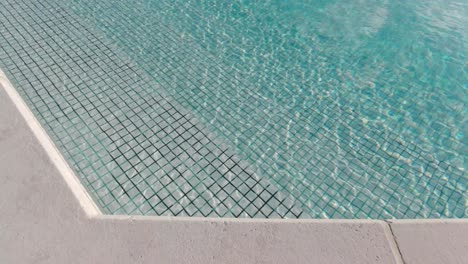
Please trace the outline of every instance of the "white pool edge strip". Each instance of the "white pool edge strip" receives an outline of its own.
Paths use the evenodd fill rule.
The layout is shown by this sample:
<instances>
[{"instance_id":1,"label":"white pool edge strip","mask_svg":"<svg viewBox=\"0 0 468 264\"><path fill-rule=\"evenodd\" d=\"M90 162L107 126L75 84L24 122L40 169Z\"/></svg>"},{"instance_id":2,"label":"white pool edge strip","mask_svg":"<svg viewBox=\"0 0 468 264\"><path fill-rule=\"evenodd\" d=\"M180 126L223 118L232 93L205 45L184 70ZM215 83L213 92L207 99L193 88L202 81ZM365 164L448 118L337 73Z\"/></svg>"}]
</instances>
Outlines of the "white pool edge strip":
<instances>
[{"instance_id":1,"label":"white pool edge strip","mask_svg":"<svg viewBox=\"0 0 468 264\"><path fill-rule=\"evenodd\" d=\"M0 70L0 84L5 90L35 136L53 163L60 173L78 201L88 217L102 215L102 213L80 181L68 164L42 126L36 118L22 98L1 69Z\"/></svg>"}]
</instances>

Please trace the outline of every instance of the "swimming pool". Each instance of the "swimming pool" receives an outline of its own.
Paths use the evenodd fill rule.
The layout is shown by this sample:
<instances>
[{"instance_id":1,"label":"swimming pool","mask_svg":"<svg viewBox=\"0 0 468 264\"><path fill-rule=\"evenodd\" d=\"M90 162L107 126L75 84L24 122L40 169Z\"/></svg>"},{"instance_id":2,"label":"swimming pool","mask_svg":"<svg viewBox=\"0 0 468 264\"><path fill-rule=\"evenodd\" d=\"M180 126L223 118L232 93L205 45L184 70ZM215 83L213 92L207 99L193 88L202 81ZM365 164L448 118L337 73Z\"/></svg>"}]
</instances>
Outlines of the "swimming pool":
<instances>
[{"instance_id":1,"label":"swimming pool","mask_svg":"<svg viewBox=\"0 0 468 264\"><path fill-rule=\"evenodd\" d=\"M464 1L315 1L200 1L175 0L118 2L110 1L2 1L4 7L0 12L0 65L103 211L110 214L288 218L457 218L467 216L466 132L466 75L467 5Z\"/></svg>"}]
</instances>

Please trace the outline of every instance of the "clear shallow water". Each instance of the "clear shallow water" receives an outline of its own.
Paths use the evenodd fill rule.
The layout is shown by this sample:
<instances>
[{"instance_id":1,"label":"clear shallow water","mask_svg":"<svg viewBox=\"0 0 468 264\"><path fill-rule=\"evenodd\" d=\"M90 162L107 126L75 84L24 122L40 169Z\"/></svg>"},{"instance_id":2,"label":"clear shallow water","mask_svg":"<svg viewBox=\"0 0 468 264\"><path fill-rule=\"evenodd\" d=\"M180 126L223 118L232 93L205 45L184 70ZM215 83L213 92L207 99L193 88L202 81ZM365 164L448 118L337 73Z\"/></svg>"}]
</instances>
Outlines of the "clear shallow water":
<instances>
[{"instance_id":1,"label":"clear shallow water","mask_svg":"<svg viewBox=\"0 0 468 264\"><path fill-rule=\"evenodd\" d=\"M306 215L313 217L337 218L342 217L402 218L423 217L465 217L467 212L466 136L467 126L466 114L467 90L466 56L468 3L464 1L280 1L137 1L118 3L111 1L70 1L69 6L112 39L115 44L148 73L179 103L192 111L233 147L240 156L254 166L256 173L269 179L300 204Z\"/></svg>"},{"instance_id":2,"label":"clear shallow water","mask_svg":"<svg viewBox=\"0 0 468 264\"><path fill-rule=\"evenodd\" d=\"M210 186L203 190L205 215L223 216L222 210L240 211L227 216L252 217L269 217L264 213L256 215L266 204L281 217L350 218L415 218L466 217L468 204L466 163L467 153L467 77L466 56L468 3L464 1L237 1L191 1L183 0L141 1L111 1L67 0L59 3L77 19L73 22L104 38L106 45L132 67L132 71L145 80L145 85L132 84L129 88L137 93L124 100L138 102L155 94L160 96L132 110L141 115L143 109L173 113L178 111L159 106L161 101L175 102L182 113L190 113L190 120L203 123L202 133L208 139L195 143L205 145L205 151L172 151L166 161L179 172L179 159L187 168L204 167L191 173L210 176L197 178L196 186ZM140 208L151 202L147 197L129 194L136 184L144 189L161 184L178 206L188 208L183 213L192 216L190 208L198 206L183 185L169 173L169 183L164 178L164 164L145 164L141 170L137 164L126 181L132 183L134 174L143 179L113 194L116 201L100 202L118 206L104 206L109 213L178 214L179 210L158 209L144 210ZM232 199L228 201L206 181L218 181L217 176L229 182L253 180L259 182L252 190L259 200L252 202L242 184L220 185ZM104 144L89 158L104 160L116 147ZM158 150L159 133L143 131L148 142ZM104 72L118 72L104 78L118 80L122 75L104 60ZM87 183L103 177L99 173L87 171L81 175ZM100 98L118 99L108 94L109 89L100 91L90 86L90 90ZM79 165L82 161L71 153L69 158L77 171L85 171ZM81 47L98 42L84 34ZM100 198L110 196L98 194L103 187L88 187ZM229 163L242 164L233 174ZM189 163L181 155L198 156ZM111 90L120 91L120 82L116 81ZM97 135L97 141L107 142L108 137ZM92 56L99 57L101 51L92 48ZM83 124L94 124L91 115ZM121 210L132 199L131 209ZM234 159L210 157L221 154ZM130 151L121 144L118 151ZM171 150L178 149L176 145L170 145ZM219 209L220 199L225 209ZM132 142L122 137L121 142ZM51 125L52 133L58 129Z\"/></svg>"}]
</instances>

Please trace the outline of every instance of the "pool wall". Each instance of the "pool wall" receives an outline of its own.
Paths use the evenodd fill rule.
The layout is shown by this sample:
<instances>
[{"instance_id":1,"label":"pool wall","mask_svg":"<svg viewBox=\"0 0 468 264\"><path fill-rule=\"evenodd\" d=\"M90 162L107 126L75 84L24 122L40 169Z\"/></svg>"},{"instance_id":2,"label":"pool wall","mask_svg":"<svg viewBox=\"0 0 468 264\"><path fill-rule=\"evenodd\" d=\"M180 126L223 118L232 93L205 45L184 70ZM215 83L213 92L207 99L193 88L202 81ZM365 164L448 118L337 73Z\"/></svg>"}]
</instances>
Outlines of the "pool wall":
<instances>
[{"instance_id":1,"label":"pool wall","mask_svg":"<svg viewBox=\"0 0 468 264\"><path fill-rule=\"evenodd\" d=\"M0 72L0 196L0 263L155 263L257 263L463 263L468 257L468 219L418 220L286 220L198 218L174 217L117 216L103 215L96 206L21 98L2 72Z\"/></svg>"}]
</instances>

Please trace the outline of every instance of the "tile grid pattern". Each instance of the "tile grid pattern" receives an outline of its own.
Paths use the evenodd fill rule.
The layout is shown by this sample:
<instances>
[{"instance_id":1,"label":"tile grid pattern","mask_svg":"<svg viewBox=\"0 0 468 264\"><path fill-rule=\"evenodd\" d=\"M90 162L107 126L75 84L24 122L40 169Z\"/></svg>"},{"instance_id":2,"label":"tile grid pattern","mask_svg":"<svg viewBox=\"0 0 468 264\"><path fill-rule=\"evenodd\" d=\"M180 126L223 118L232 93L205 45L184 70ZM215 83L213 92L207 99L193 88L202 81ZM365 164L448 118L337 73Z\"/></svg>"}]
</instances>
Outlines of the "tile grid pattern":
<instances>
[{"instance_id":1,"label":"tile grid pattern","mask_svg":"<svg viewBox=\"0 0 468 264\"><path fill-rule=\"evenodd\" d=\"M88 29L64 9L44 1L3 1L0 13L0 64L51 137L97 202L106 213L125 214L196 216L291 218L301 217L302 212L295 202L281 192L266 179L257 175L248 163L242 161L215 135L209 132L203 124L169 99L140 70L117 54L111 46L102 37Z\"/></svg>"},{"instance_id":2,"label":"tile grid pattern","mask_svg":"<svg viewBox=\"0 0 468 264\"><path fill-rule=\"evenodd\" d=\"M466 213L466 172L446 160L438 158L432 150L383 122L367 122L382 116L379 112L382 101L375 100L376 89L349 89L338 78L326 77L337 69L324 62L319 51L313 53L309 70L323 70L315 65L323 63L327 67L317 76L309 78L310 83L300 83L284 96L284 90L302 73L301 69L277 69L284 61L296 59L301 51L287 46L262 64L265 68L258 69L247 63L254 54L265 51L253 44L263 41L258 39L249 46L238 42L248 41L239 38L237 25L249 26L252 35L261 38L273 37L268 35L271 24L261 24L266 28L255 28L257 16L247 17L243 24L227 19L238 20L240 2L199 1L191 2L172 0L123 2L103 1L97 2L84 0L68 2L71 9L104 32L143 70L156 81L181 105L190 110L214 131L225 138L244 159L256 164L259 174L269 176L279 189L297 201L305 212L313 217L332 218L414 218L463 217ZM224 47L239 48L237 52L216 54L225 51ZM294 36L283 37L284 42L295 42ZM325 86L316 82L319 77L331 85ZM370 103L364 104L355 97L363 98ZM220 45L219 49L209 49L210 45ZM300 109L290 106L303 103ZM278 70L278 74L270 74L270 70ZM388 94L388 101L396 99ZM263 74L273 78L265 80ZM243 50L247 46L253 50Z\"/></svg>"}]
</instances>

